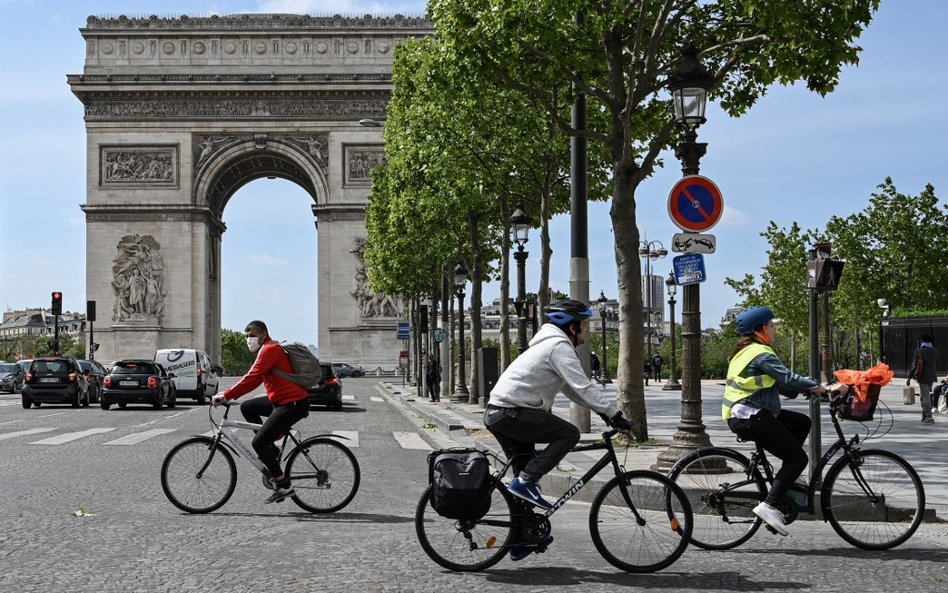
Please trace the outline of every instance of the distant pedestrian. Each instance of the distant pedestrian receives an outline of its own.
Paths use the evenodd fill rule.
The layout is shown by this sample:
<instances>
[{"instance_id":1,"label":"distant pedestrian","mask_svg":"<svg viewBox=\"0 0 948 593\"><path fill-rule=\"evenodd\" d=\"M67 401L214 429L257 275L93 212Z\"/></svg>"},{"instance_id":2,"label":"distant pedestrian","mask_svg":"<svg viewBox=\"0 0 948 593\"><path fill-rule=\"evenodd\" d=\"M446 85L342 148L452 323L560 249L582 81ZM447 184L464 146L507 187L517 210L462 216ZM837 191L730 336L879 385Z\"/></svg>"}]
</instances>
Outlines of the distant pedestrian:
<instances>
[{"instance_id":1,"label":"distant pedestrian","mask_svg":"<svg viewBox=\"0 0 948 593\"><path fill-rule=\"evenodd\" d=\"M596 353L592 352L590 355L590 368L592 376L597 379L599 378L600 370L600 361Z\"/></svg>"},{"instance_id":2,"label":"distant pedestrian","mask_svg":"<svg viewBox=\"0 0 948 593\"><path fill-rule=\"evenodd\" d=\"M649 385L649 381L652 371L651 360L646 358L643 362L643 374L645 383L645 387Z\"/></svg>"},{"instance_id":3,"label":"distant pedestrian","mask_svg":"<svg viewBox=\"0 0 948 593\"><path fill-rule=\"evenodd\" d=\"M429 355L426 367L426 379L429 398L433 402L440 402L441 364L431 355Z\"/></svg>"},{"instance_id":4,"label":"distant pedestrian","mask_svg":"<svg viewBox=\"0 0 948 593\"><path fill-rule=\"evenodd\" d=\"M946 376L939 384L934 386L932 392L932 408L933 412L945 413L948 409L948 376ZM944 400L940 397L944 395Z\"/></svg>"},{"instance_id":5,"label":"distant pedestrian","mask_svg":"<svg viewBox=\"0 0 948 593\"><path fill-rule=\"evenodd\" d=\"M661 372L664 360L660 353L656 353L652 358L652 367L654 374L654 380L658 383L661 379Z\"/></svg>"},{"instance_id":6,"label":"distant pedestrian","mask_svg":"<svg viewBox=\"0 0 948 593\"><path fill-rule=\"evenodd\" d=\"M906 382L907 386L911 384L913 377L919 382L920 400L923 423L933 423L931 393L933 384L937 379L935 363L937 356L937 352L932 343L932 338L930 334L922 334L919 348L915 352L914 361Z\"/></svg>"}]
</instances>

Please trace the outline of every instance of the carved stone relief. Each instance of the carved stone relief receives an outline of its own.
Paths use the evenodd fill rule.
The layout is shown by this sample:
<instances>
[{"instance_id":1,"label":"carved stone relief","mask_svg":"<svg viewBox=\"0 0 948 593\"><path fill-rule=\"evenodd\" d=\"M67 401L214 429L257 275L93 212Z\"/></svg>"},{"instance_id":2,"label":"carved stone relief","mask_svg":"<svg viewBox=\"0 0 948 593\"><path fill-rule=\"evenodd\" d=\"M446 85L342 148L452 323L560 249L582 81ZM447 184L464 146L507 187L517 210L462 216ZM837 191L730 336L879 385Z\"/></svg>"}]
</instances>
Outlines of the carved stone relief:
<instances>
[{"instance_id":1,"label":"carved stone relief","mask_svg":"<svg viewBox=\"0 0 948 593\"><path fill-rule=\"evenodd\" d=\"M100 150L100 171L99 186L104 188L109 187L132 187L155 188L178 187L178 145L145 145L141 146L115 145L111 146L101 145Z\"/></svg>"},{"instance_id":2,"label":"carved stone relief","mask_svg":"<svg viewBox=\"0 0 948 593\"><path fill-rule=\"evenodd\" d=\"M366 185L371 184L371 169L385 162L384 149L382 145L344 145L345 185Z\"/></svg>"},{"instance_id":3,"label":"carved stone relief","mask_svg":"<svg viewBox=\"0 0 948 593\"><path fill-rule=\"evenodd\" d=\"M113 274L112 285L115 296L115 303L113 311L113 321L151 322L159 321L164 311L164 300L167 293L163 289L163 260L159 253L160 247L152 235L124 235L117 246L118 255L113 259Z\"/></svg>"},{"instance_id":4,"label":"carved stone relief","mask_svg":"<svg viewBox=\"0 0 948 593\"><path fill-rule=\"evenodd\" d=\"M383 117L387 106L386 99L228 99L189 100L168 98L160 101L92 100L85 105L85 116L90 119L162 119L173 120L193 118L215 119L234 118L271 119L278 118L333 119L345 119L354 120L365 117Z\"/></svg>"},{"instance_id":5,"label":"carved stone relief","mask_svg":"<svg viewBox=\"0 0 948 593\"><path fill-rule=\"evenodd\" d=\"M356 282L356 289L350 293L357 301L362 318L394 318L399 316L401 307L398 299L394 296L373 293L369 285L364 259L365 237L355 237L354 241L356 248L349 252L356 254L358 261L357 269L355 278Z\"/></svg>"},{"instance_id":6,"label":"carved stone relief","mask_svg":"<svg viewBox=\"0 0 948 593\"><path fill-rule=\"evenodd\" d=\"M195 134L192 141L193 151L193 170L196 176L200 169L217 154L241 142L253 141L256 148L261 149L266 148L268 142L287 144L292 146L306 154L312 161L322 168L326 167L329 155L328 144L328 133L285 136L267 134L222 136L218 135L205 135Z\"/></svg>"}]
</instances>

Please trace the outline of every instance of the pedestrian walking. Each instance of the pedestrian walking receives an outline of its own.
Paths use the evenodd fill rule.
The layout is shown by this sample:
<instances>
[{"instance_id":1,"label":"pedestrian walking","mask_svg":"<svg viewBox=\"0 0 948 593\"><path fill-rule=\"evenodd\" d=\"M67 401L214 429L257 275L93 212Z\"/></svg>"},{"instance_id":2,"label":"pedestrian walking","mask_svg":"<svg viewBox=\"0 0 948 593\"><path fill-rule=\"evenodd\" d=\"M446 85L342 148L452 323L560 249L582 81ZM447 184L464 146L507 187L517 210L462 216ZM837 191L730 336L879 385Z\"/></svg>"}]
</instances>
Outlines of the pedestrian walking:
<instances>
[{"instance_id":1,"label":"pedestrian walking","mask_svg":"<svg viewBox=\"0 0 948 593\"><path fill-rule=\"evenodd\" d=\"M429 355L426 367L426 378L428 393L430 401L435 402L440 401L441 365L432 355Z\"/></svg>"},{"instance_id":2,"label":"pedestrian walking","mask_svg":"<svg viewBox=\"0 0 948 593\"><path fill-rule=\"evenodd\" d=\"M592 376L597 379L599 378L600 370L600 361L596 353L592 352L590 355L590 368Z\"/></svg>"},{"instance_id":3,"label":"pedestrian walking","mask_svg":"<svg viewBox=\"0 0 948 593\"><path fill-rule=\"evenodd\" d=\"M643 374L644 378L645 386L649 386L649 381L652 371L651 360L646 358L643 362Z\"/></svg>"},{"instance_id":4,"label":"pedestrian walking","mask_svg":"<svg viewBox=\"0 0 948 593\"><path fill-rule=\"evenodd\" d=\"M654 374L654 380L658 383L661 379L661 372L664 360L660 353L656 353L652 358L652 367Z\"/></svg>"},{"instance_id":5,"label":"pedestrian walking","mask_svg":"<svg viewBox=\"0 0 948 593\"><path fill-rule=\"evenodd\" d=\"M933 423L932 406L932 387L937 378L937 370L935 364L937 352L932 343L932 336L926 333L921 336L921 342L915 353L913 365L905 384L910 385L913 378L919 383L920 401L922 411L921 423Z\"/></svg>"}]
</instances>

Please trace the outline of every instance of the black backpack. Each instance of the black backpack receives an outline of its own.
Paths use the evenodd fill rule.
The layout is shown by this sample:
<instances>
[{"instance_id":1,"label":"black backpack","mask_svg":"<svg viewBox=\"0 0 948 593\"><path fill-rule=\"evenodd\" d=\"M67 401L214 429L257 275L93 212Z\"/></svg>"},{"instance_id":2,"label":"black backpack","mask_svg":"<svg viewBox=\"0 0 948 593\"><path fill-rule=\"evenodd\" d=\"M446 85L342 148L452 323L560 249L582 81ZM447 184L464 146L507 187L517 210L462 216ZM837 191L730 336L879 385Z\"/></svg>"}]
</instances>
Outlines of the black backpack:
<instances>
[{"instance_id":1,"label":"black backpack","mask_svg":"<svg viewBox=\"0 0 948 593\"><path fill-rule=\"evenodd\" d=\"M444 449L435 451L429 454L429 481L432 486L431 504L435 511L443 517L460 520L479 520L490 510L491 496L490 464L485 454L475 449Z\"/></svg>"}]
</instances>

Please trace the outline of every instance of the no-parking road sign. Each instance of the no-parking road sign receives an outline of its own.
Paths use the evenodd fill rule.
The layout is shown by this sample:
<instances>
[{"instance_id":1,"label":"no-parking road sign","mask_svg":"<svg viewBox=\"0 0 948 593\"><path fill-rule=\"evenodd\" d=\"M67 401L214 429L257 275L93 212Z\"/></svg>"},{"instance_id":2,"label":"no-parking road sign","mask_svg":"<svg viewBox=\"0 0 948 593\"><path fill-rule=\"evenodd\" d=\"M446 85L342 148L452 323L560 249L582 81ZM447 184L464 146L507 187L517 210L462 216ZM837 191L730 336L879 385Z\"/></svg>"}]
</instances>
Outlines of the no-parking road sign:
<instances>
[{"instance_id":1,"label":"no-parking road sign","mask_svg":"<svg viewBox=\"0 0 948 593\"><path fill-rule=\"evenodd\" d=\"M723 211L723 201L720 190L710 179L699 175L691 175L682 178L673 186L668 199L668 209L671 220L682 230L688 232L701 232L712 228L719 220Z\"/></svg>"}]
</instances>

